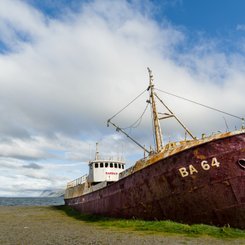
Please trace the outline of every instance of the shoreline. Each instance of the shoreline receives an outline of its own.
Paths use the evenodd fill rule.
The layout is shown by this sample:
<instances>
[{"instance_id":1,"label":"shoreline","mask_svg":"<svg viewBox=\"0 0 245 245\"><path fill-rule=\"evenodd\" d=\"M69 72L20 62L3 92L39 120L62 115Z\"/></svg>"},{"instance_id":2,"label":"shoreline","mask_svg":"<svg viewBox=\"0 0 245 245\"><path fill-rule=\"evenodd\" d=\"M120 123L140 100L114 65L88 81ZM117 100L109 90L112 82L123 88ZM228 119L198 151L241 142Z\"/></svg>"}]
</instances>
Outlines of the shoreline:
<instances>
[{"instance_id":1,"label":"shoreline","mask_svg":"<svg viewBox=\"0 0 245 245\"><path fill-rule=\"evenodd\" d=\"M61 208L63 206L0 206L0 244L30 244L34 245L39 244L101 244L134 244L136 245L149 244L153 245L158 244L227 244L245 244L245 239L221 239L205 236L192 237L179 234L173 234L163 233L151 234L151 232L143 232L120 228L115 227L112 229L96 225L96 222L90 222L70 216Z\"/></svg>"}]
</instances>

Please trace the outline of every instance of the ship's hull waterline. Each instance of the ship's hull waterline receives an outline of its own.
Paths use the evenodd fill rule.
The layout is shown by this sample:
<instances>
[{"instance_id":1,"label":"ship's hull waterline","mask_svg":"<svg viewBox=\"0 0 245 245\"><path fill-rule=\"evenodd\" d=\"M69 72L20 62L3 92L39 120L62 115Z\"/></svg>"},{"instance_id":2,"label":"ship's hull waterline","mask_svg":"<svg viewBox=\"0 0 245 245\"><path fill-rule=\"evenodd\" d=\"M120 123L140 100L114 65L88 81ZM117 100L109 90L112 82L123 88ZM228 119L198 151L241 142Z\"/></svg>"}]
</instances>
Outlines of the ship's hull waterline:
<instances>
[{"instance_id":1,"label":"ship's hull waterline","mask_svg":"<svg viewBox=\"0 0 245 245\"><path fill-rule=\"evenodd\" d=\"M70 206L82 213L124 218L134 218L148 220L171 220L190 224L197 223L211 224L221 226L228 225L239 228L245 229L245 169L238 163L245 162L245 133L243 132L195 146L167 157L159 160L124 178L106 187L91 193L72 198L65 199L65 204Z\"/></svg>"}]
</instances>

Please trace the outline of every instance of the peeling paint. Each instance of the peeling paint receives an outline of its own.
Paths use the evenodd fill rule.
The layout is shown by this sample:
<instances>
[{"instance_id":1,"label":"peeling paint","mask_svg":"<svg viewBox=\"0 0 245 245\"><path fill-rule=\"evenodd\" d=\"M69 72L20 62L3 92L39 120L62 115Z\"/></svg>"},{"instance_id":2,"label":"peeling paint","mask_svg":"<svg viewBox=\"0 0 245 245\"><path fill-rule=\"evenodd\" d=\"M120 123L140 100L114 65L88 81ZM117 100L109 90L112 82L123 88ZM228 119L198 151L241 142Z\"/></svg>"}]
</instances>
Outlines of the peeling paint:
<instances>
[{"instance_id":1,"label":"peeling paint","mask_svg":"<svg viewBox=\"0 0 245 245\"><path fill-rule=\"evenodd\" d=\"M121 174L121 179L118 181L91 193L84 194L78 197L65 199L65 203L84 213L126 218L136 218L148 220L156 220L168 219L191 224L196 223L214 224L221 226L228 225L239 228L245 229L245 169L241 168L237 162L240 159L245 159L245 130L215 135L202 139L175 143L164 147L162 151L139 161L133 167ZM188 173L185 177L181 176L179 169L184 167Z\"/></svg>"}]
</instances>

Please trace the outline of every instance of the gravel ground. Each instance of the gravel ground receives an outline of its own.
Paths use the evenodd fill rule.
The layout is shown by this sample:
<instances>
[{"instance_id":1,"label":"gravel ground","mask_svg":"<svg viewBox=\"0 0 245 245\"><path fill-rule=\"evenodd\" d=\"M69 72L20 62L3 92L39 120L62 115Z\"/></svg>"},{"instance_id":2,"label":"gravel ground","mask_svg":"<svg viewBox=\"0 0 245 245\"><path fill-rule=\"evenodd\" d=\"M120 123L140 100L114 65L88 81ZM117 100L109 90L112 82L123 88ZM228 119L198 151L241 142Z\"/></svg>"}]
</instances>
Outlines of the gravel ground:
<instances>
[{"instance_id":1,"label":"gravel ground","mask_svg":"<svg viewBox=\"0 0 245 245\"><path fill-rule=\"evenodd\" d=\"M245 244L245 239L222 240L208 237L201 237L195 238L178 235L159 234L157 235L144 234L141 232L128 231L121 229L114 229L112 230L96 226L96 225L67 216L64 212L50 207L30 207L16 206L12 207L4 206L0 206L0 244L3 245L39 245L46 245L50 244L55 245L64 244L71 245L75 244L98 245L116 244L135 245L141 245L148 244L152 245L159 244L196 244L200 245L213 244Z\"/></svg>"}]
</instances>

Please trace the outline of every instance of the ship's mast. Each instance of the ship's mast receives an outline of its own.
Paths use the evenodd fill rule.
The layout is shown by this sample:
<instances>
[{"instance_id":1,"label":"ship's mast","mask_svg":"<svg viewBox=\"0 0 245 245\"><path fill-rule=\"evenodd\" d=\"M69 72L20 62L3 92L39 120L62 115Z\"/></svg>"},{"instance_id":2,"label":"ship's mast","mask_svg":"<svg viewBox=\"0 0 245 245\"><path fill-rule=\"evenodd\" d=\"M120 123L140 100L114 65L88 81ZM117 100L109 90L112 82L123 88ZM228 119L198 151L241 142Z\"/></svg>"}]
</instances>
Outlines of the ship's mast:
<instances>
[{"instance_id":1,"label":"ship's mast","mask_svg":"<svg viewBox=\"0 0 245 245\"><path fill-rule=\"evenodd\" d=\"M161 129L159 120L156 106L155 99L154 89L153 78L152 72L148 67L149 77L149 84L150 96L150 100L152 108L153 122L155 138L156 148L156 152L160 152L161 151L163 147L163 143Z\"/></svg>"},{"instance_id":2,"label":"ship's mast","mask_svg":"<svg viewBox=\"0 0 245 245\"><path fill-rule=\"evenodd\" d=\"M154 152L157 153L161 152L163 149L163 142L161 129L160 124L160 120L166 119L169 118L175 118L180 125L184 128L185 132L189 134L193 139L194 140L196 139L192 134L177 117L167 106L158 96L155 92L153 81L153 77L152 72L148 67L149 79L149 85L147 89L149 92L149 99L147 102L151 104L152 110L153 124L153 128L156 148ZM107 126L112 125L116 128L116 130L121 132L124 134L146 152L150 154L153 150L148 150L142 145L135 140L121 128L111 121L116 116L130 105L146 91L145 89L142 93L135 98L123 108L107 121ZM157 98L166 109L167 109L168 113L158 113L157 111L156 104L156 100ZM158 114L162 114L164 116L159 117Z\"/></svg>"},{"instance_id":3,"label":"ship's mast","mask_svg":"<svg viewBox=\"0 0 245 245\"><path fill-rule=\"evenodd\" d=\"M98 146L98 142L96 142L96 147L95 160L99 160L99 153Z\"/></svg>"}]
</instances>

